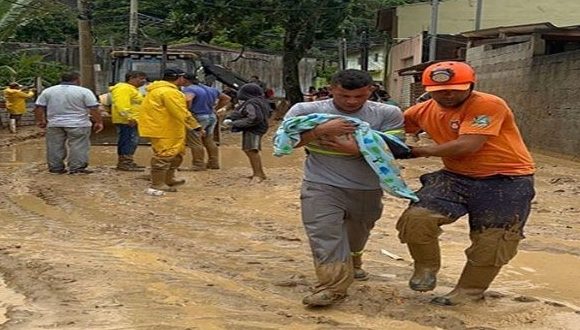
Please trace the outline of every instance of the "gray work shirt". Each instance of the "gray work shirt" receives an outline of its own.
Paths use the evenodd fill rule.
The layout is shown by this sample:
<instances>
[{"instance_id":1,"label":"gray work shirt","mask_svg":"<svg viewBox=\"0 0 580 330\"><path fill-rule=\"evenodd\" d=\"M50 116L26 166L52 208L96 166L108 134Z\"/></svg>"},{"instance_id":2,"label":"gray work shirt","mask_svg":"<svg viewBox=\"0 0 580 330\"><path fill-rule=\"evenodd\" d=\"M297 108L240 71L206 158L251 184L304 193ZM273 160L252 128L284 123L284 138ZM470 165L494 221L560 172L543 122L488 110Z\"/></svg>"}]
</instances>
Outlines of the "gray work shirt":
<instances>
[{"instance_id":1,"label":"gray work shirt","mask_svg":"<svg viewBox=\"0 0 580 330\"><path fill-rule=\"evenodd\" d=\"M381 189L378 177L361 155L356 156L328 155L314 152L310 152L306 158L304 172L304 180L312 182L326 184L343 188L365 190ZM285 119L297 116L307 115L313 113L323 113L347 116L359 119L368 123L372 129L382 132L404 128L404 118L400 109L395 106L369 101L356 113L343 113L335 107L332 99L320 101L297 103L285 114Z\"/></svg>"},{"instance_id":2,"label":"gray work shirt","mask_svg":"<svg viewBox=\"0 0 580 330\"><path fill-rule=\"evenodd\" d=\"M43 91L35 102L37 106L46 107L47 127L88 127L92 126L89 116L89 109L98 107L98 100L91 90L80 86L69 84L60 84L48 88Z\"/></svg>"}]
</instances>

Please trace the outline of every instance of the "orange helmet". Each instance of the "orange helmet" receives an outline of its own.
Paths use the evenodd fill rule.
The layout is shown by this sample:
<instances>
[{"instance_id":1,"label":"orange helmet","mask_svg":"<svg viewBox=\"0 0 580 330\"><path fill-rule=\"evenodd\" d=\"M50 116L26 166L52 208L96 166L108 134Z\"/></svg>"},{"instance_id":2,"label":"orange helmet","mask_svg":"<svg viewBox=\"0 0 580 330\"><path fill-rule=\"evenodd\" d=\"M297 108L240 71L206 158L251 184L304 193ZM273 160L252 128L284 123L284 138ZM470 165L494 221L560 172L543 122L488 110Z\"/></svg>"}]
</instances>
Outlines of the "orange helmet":
<instances>
[{"instance_id":1,"label":"orange helmet","mask_svg":"<svg viewBox=\"0 0 580 330\"><path fill-rule=\"evenodd\" d=\"M428 67L423 71L422 78L422 83L425 88L425 90L429 92L443 90L468 90L472 83L476 82L475 73L472 67L465 63L454 61L446 61L433 64Z\"/></svg>"}]
</instances>

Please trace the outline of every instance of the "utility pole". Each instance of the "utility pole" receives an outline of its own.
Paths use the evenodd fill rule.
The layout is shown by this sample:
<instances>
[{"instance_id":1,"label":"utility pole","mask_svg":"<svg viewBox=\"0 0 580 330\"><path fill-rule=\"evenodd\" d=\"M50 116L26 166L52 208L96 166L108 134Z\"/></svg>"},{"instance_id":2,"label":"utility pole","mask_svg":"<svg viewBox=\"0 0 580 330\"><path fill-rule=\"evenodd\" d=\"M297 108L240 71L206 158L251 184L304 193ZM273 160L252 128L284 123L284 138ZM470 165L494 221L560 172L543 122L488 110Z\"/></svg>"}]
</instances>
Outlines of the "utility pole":
<instances>
[{"instance_id":1,"label":"utility pole","mask_svg":"<svg viewBox=\"0 0 580 330\"><path fill-rule=\"evenodd\" d=\"M361 34L360 47L361 60L360 64L362 72L363 71L368 71L368 66L369 46L368 29L365 27Z\"/></svg>"},{"instance_id":2,"label":"utility pole","mask_svg":"<svg viewBox=\"0 0 580 330\"><path fill-rule=\"evenodd\" d=\"M477 0L476 10L475 23L475 30L480 30L481 26L482 8L483 0Z\"/></svg>"},{"instance_id":3,"label":"utility pole","mask_svg":"<svg viewBox=\"0 0 580 330\"><path fill-rule=\"evenodd\" d=\"M139 20L138 13L138 0L130 0L129 28L129 50L139 50L138 31Z\"/></svg>"},{"instance_id":4,"label":"utility pole","mask_svg":"<svg viewBox=\"0 0 580 330\"><path fill-rule=\"evenodd\" d=\"M345 70L347 66L347 50L346 39L341 37L338 41L338 58L339 66L340 70Z\"/></svg>"},{"instance_id":5,"label":"utility pole","mask_svg":"<svg viewBox=\"0 0 580 330\"><path fill-rule=\"evenodd\" d=\"M389 86L390 58L390 52L392 43L392 39L390 35L391 34L387 34L385 41L384 56L384 69L383 82L383 86L388 90Z\"/></svg>"},{"instance_id":6,"label":"utility pole","mask_svg":"<svg viewBox=\"0 0 580 330\"><path fill-rule=\"evenodd\" d=\"M92 11L92 0L77 0L77 5L79 13L78 19L79 41L79 61L80 67L81 85L94 91L95 91L94 55L93 50L93 42L91 25Z\"/></svg>"},{"instance_id":7,"label":"utility pole","mask_svg":"<svg viewBox=\"0 0 580 330\"><path fill-rule=\"evenodd\" d=\"M432 61L436 59L437 36L438 11L439 0L431 0L431 21L429 34L430 38L429 49L429 61Z\"/></svg>"}]
</instances>

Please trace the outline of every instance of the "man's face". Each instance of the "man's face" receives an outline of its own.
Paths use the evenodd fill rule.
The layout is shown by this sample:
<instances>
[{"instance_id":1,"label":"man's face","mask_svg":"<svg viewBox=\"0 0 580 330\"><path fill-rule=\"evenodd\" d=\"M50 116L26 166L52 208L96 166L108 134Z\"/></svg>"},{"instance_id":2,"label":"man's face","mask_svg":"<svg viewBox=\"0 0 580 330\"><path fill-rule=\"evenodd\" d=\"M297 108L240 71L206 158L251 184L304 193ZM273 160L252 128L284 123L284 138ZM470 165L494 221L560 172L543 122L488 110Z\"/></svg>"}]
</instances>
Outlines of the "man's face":
<instances>
[{"instance_id":1,"label":"man's face","mask_svg":"<svg viewBox=\"0 0 580 330\"><path fill-rule=\"evenodd\" d=\"M340 86L333 85L330 89L333 97L333 101L336 107L343 112L350 113L356 112L361 109L371 94L372 92L372 86L367 86L360 88L352 90L345 89Z\"/></svg>"},{"instance_id":2,"label":"man's face","mask_svg":"<svg viewBox=\"0 0 580 330\"><path fill-rule=\"evenodd\" d=\"M147 81L147 77L145 76L140 76L132 78L129 80L129 84L130 84L138 88L144 85Z\"/></svg>"},{"instance_id":3,"label":"man's face","mask_svg":"<svg viewBox=\"0 0 580 330\"><path fill-rule=\"evenodd\" d=\"M188 80L183 76L179 76L177 80L174 81L174 84L179 87L187 86L188 84Z\"/></svg>"},{"instance_id":4,"label":"man's face","mask_svg":"<svg viewBox=\"0 0 580 330\"><path fill-rule=\"evenodd\" d=\"M430 92L431 97L443 108L453 108L457 107L463 103L467 99L471 93L471 90L442 90L440 91L436 91Z\"/></svg>"}]
</instances>

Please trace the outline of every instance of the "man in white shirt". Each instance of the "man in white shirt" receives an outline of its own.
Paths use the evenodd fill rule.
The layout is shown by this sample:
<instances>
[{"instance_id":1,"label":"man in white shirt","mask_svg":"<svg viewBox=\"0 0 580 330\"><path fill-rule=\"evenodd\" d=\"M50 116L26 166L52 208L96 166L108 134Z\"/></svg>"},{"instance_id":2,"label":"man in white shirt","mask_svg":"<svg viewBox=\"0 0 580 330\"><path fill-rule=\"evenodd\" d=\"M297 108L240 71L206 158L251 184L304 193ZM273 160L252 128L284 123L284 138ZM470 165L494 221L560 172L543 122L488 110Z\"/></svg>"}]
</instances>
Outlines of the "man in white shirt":
<instances>
[{"instance_id":1,"label":"man in white shirt","mask_svg":"<svg viewBox=\"0 0 580 330\"><path fill-rule=\"evenodd\" d=\"M61 174L67 173L64 160L67 159L68 174L88 174L92 172L87 170L89 155L91 129L94 121L94 129L97 134L103 130L103 123L98 109L99 103L94 93L90 90L80 86L80 76L76 71L62 74L60 84L47 88L41 93L36 102L35 114L37 126L46 129L47 162L50 173Z\"/></svg>"}]
</instances>

